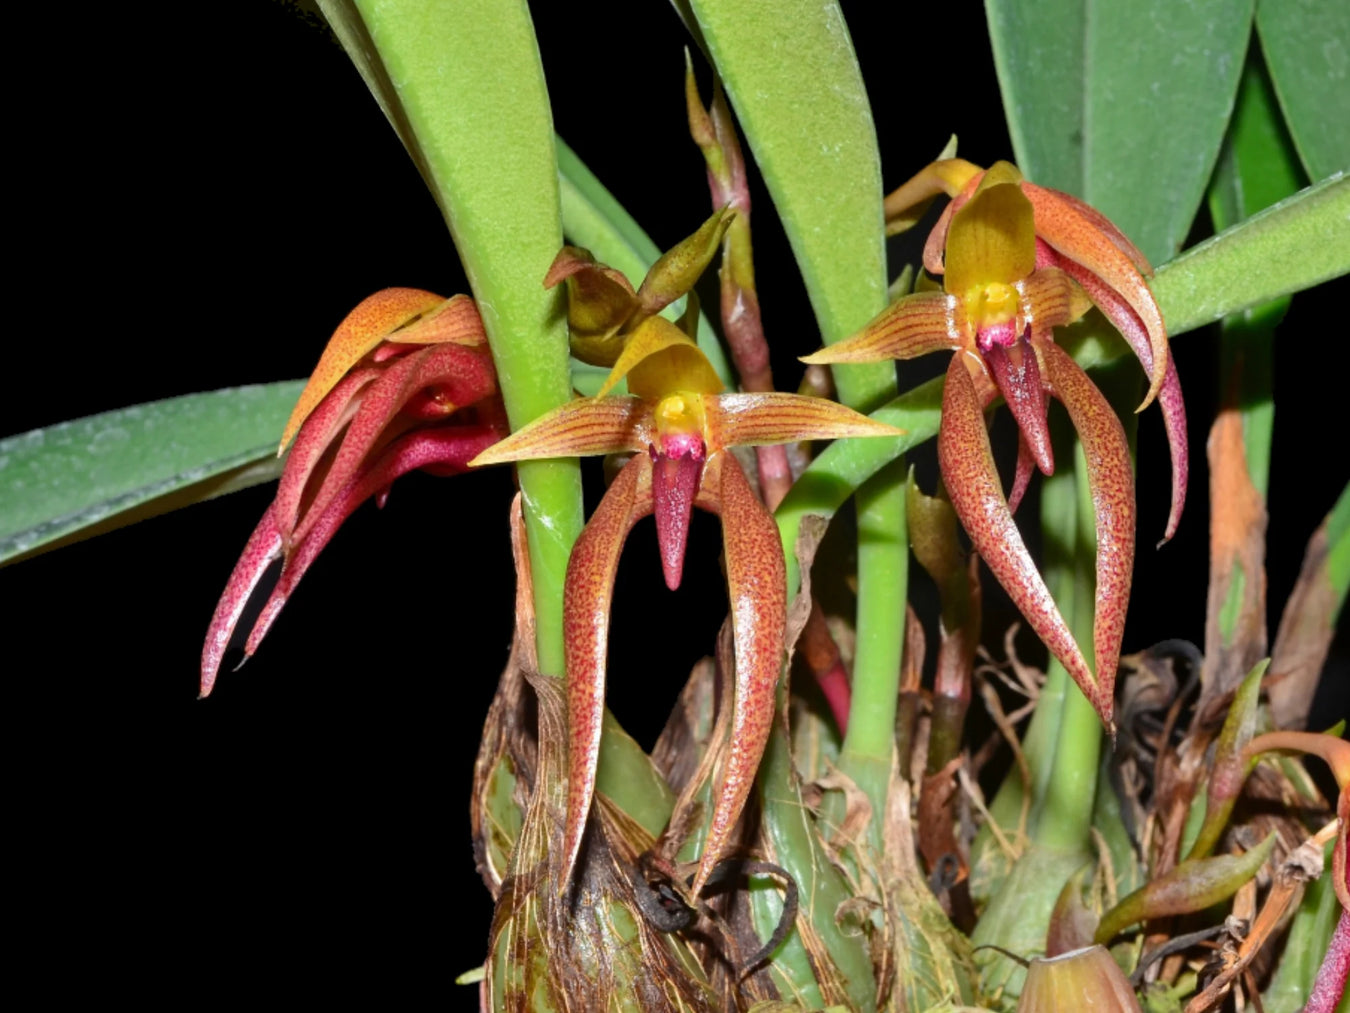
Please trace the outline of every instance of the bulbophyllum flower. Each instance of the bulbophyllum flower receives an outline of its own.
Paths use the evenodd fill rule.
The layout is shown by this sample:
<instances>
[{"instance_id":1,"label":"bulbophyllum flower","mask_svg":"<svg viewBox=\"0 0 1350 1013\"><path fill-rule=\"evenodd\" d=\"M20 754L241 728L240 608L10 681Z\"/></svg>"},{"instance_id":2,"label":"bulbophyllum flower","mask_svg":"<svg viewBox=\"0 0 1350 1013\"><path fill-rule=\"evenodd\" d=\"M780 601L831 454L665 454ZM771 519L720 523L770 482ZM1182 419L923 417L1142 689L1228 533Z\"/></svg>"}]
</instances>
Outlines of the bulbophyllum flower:
<instances>
[{"instance_id":1,"label":"bulbophyllum flower","mask_svg":"<svg viewBox=\"0 0 1350 1013\"><path fill-rule=\"evenodd\" d=\"M924 291L899 299L858 334L803 359L810 364L909 359L943 349L955 352L947 372L938 445L942 473L953 504L974 545L1038 634L1078 683L1109 729L1112 725L1113 686L1121 645L1134 555L1135 513L1132 467L1123 428L1104 396L1053 339L1053 328L1076 321L1095 303L1123 333L1151 378L1145 405L1157 395L1162 405L1172 451L1174 487L1166 537L1173 535L1184 501L1187 470L1184 411L1160 313L1142 273L1150 270L1144 258L1107 219L1070 196L1025 182L1014 165L1001 161L987 171L955 159L935 163L887 199L888 218L898 219L944 190L954 197L926 242L925 269L942 277L943 291ZM1055 467L1047 422L1047 393L1063 402L1084 447L1094 508L1098 542L1094 622L1095 674L1090 669L1027 551L1012 518L1035 466L1050 475ZM1003 497L982 413L1001 394L1020 428L1019 455L1012 491Z\"/></svg>"},{"instance_id":2,"label":"bulbophyllum flower","mask_svg":"<svg viewBox=\"0 0 1350 1013\"><path fill-rule=\"evenodd\" d=\"M373 494L382 507L394 479L418 468L440 475L466 471L468 461L509 431L497 391L495 371L481 319L473 301L463 294L449 299L421 290L391 287L367 298L345 318L327 345L283 432L279 454L294 440L276 494L247 543L212 617L202 653L200 693L208 696L242 611L269 565L283 557L281 574L246 642L245 655L251 657L309 566L352 511Z\"/></svg>"},{"instance_id":3,"label":"bulbophyllum flower","mask_svg":"<svg viewBox=\"0 0 1350 1013\"><path fill-rule=\"evenodd\" d=\"M849 436L896 435L896 430L827 400L783 393L726 393L708 360L681 328L658 316L647 316L627 337L600 394L563 405L478 455L472 466L530 459L633 452L588 522L570 556L564 592L565 641L569 716L569 778L565 841L565 882L577 858L594 792L600 742L610 607L616 570L625 539L636 522L654 512L665 580L671 589L679 586L692 507L720 515L735 642L735 703L729 754L722 771L706 845L693 886L698 893L720 858L750 790L772 725L776 684L783 658L787 595L784 559L777 526L751 487L730 448ZM664 626L655 612L657 636L675 634L673 620ZM630 396L608 395L621 378L627 380Z\"/></svg>"}]
</instances>

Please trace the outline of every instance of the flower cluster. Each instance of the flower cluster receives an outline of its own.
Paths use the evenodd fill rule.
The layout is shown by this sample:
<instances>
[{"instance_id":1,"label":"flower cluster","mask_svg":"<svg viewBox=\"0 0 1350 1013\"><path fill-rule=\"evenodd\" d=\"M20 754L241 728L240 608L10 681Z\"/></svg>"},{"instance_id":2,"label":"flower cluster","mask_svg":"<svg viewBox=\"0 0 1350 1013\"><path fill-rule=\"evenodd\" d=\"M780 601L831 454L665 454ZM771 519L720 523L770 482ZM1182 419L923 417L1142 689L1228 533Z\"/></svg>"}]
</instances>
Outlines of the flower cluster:
<instances>
[{"instance_id":1,"label":"flower cluster","mask_svg":"<svg viewBox=\"0 0 1350 1013\"><path fill-rule=\"evenodd\" d=\"M506 433L506 424L481 318L473 301L462 295L447 299L418 289L392 288L368 297L344 319L325 349L283 432L279 454L291 447L276 494L247 543L212 617L202 654L200 692L209 695L242 612L270 564L284 558L280 576L246 642L245 655L251 657L309 566L354 509L373 495L382 506L393 481L415 468L446 475L466 470L467 462Z\"/></svg>"},{"instance_id":2,"label":"flower cluster","mask_svg":"<svg viewBox=\"0 0 1350 1013\"><path fill-rule=\"evenodd\" d=\"M1072 358L1055 344L1052 328L1076 321L1094 303L1123 334L1151 378L1144 406L1156 397L1162 405L1172 451L1174 487L1165 539L1174 534L1184 502L1187 473L1184 407L1161 316L1143 275L1152 271L1139 251L1102 215L1071 196L1026 182L1014 166L1002 161L985 171L959 159L934 163L887 199L888 217L913 224L915 209L943 191L953 196L925 244L924 268L942 279L941 291L924 291L899 299L858 334L803 359L810 364L908 359L940 350L955 351L946 375L938 447L941 470L953 504L974 545L1040 637L1071 674L1107 725L1111 728L1114 678L1120 652L1134 556L1135 510L1132 465L1123 429L1113 409ZM1047 393L1063 403L1083 444L1097 527L1094 675L1027 551L1012 517L1035 467L1049 476L1055 468L1047 422ZM1001 395L1019 426L1019 455L1011 493L1005 498L992 455L982 412Z\"/></svg>"},{"instance_id":3,"label":"flower cluster","mask_svg":"<svg viewBox=\"0 0 1350 1013\"><path fill-rule=\"evenodd\" d=\"M756 495L730 448L849 436L895 435L897 431L828 400L784 393L729 393L688 333L648 308L641 294L659 290L665 304L686 293L714 250L730 213L723 210L655 265L635 296L620 274L595 263L581 251L564 249L547 280L569 279L569 320L609 321L591 333L622 334L608 349L614 365L598 396L565 404L478 455L473 466L536 458L633 452L579 537L570 557L564 593L569 739L569 778L564 867L570 873L579 852L595 786L602 720L610 605L619 557L628 533L639 519L654 513L666 583L674 590L680 582L691 511L695 506L721 516L735 646L735 704L729 752L717 790L708 837L694 885L697 894L720 858L748 795L772 725L775 688L784 656L787 595L784 556L776 524ZM675 623L654 610L660 636L675 633ZM610 393L621 380L627 380L628 397ZM632 308L624 315L624 294Z\"/></svg>"}]
</instances>

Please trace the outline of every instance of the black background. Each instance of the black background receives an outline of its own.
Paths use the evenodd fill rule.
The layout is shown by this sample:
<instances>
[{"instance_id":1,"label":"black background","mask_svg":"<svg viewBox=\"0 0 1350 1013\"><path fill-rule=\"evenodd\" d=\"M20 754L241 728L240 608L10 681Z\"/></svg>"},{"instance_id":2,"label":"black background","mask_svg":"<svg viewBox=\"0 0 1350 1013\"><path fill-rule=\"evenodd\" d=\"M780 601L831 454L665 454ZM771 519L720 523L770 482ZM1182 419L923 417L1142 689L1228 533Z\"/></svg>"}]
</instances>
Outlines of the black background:
<instances>
[{"instance_id":1,"label":"black background","mask_svg":"<svg viewBox=\"0 0 1350 1013\"><path fill-rule=\"evenodd\" d=\"M108 962L105 973L154 995L159 967L191 963L205 984L250 987L271 971L288 992L377 987L385 997L437 989L482 959L491 904L472 867L466 802L480 727L509 643L513 584L507 538L508 470L445 479L403 478L383 511L363 507L318 561L255 659L202 703L194 698L202 633L234 560L273 492L262 486L1 570L12 774L9 836L19 844L24 917L34 939L59 940L60 960ZM333 326L364 296L390 284L467 291L440 214L353 68L314 18L282 2L49 12L27 35L44 64L11 86L11 323L0 434L191 391L306 376ZM700 156L684 132L682 28L668 4L533 5L558 129L664 249L693 229L709 212ZM963 156L984 164L1010 154L979 5L950 3L940 9L844 3L876 113L886 185L895 186L959 134ZM1348 476L1339 404L1344 326L1327 327L1333 298L1324 290L1298 299L1279 335L1268 563L1272 629L1299 568L1304 542ZM618 581L609 701L621 720L649 746L691 665L710 649L724 608L714 519L696 518L684 588L666 592L647 525L636 531ZM1125 650L1173 636L1203 640L1207 541L1205 435L1214 410L1214 329L1185 336L1175 346L1191 417L1192 492L1180 535L1160 553L1141 547ZM818 346L807 302L766 196L756 180L758 283L781 389L796 387L800 355ZM1156 410L1140 423L1140 546L1161 530L1168 502L1166 448ZM1001 632L1016 614L991 590L986 629ZM1344 686L1348 667L1342 633L1333 674ZM913 456L931 486L930 447ZM919 606L931 622L934 605L919 580ZM906 373L906 383L942 366L930 363ZM893 250L893 263L915 258L912 246ZM1344 712L1344 692L1325 705Z\"/></svg>"}]
</instances>

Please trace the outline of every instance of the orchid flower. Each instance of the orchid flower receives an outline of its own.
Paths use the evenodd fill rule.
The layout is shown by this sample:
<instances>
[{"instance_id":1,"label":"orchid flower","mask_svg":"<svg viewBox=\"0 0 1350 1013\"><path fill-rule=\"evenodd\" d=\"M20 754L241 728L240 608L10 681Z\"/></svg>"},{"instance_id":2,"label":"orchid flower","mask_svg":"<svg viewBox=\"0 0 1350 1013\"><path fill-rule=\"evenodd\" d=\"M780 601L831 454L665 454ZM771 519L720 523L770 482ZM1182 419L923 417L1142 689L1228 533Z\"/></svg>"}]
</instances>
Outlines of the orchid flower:
<instances>
[{"instance_id":1,"label":"orchid flower","mask_svg":"<svg viewBox=\"0 0 1350 1013\"><path fill-rule=\"evenodd\" d=\"M1128 240L1099 213L1070 196L1025 182L1014 165L1001 161L986 171L957 159L935 163L887 198L888 220L912 224L923 205L943 190L953 196L927 241L924 268L943 279L943 291L924 291L899 299L855 336L805 358L809 364L908 359L944 349L955 352L947 372L938 442L940 466L953 504L975 547L1037 633L1077 682L1108 728L1112 727L1113 686L1123 635L1134 552L1135 512L1132 466L1123 428L1104 396L1053 339L1053 328L1073 322L1095 303L1130 342L1151 380L1144 406L1157 396L1163 408L1173 459L1173 498L1165 538L1175 532L1184 500L1187 471L1184 409L1161 315L1144 278L1149 265ZM1095 515L1098 542L1094 620L1095 676L1055 604L1012 519L1035 466L1049 476L1055 468L1047 423L1047 392L1063 402L1084 447ZM982 413L1001 394L1020 430L1018 463L1011 493L1003 497Z\"/></svg>"},{"instance_id":2,"label":"orchid flower","mask_svg":"<svg viewBox=\"0 0 1350 1013\"><path fill-rule=\"evenodd\" d=\"M778 529L729 448L833 437L895 435L898 431L827 400L784 393L726 393L710 363L686 333L667 319L645 313L613 348L614 365L598 396L566 403L478 455L472 466L530 459L631 452L635 455L619 472L572 549L564 587L565 647L569 717L569 779L564 851L564 884L576 862L594 793L602 724L609 618L615 575L626 536L637 521L654 512L665 580L672 590L680 583L691 512L695 506L721 516L735 646L735 705L728 756L722 770L707 840L693 887L697 895L721 857L748 795L772 725L776 685L783 659L787 604L785 565ZM663 286L669 302L693 284L701 267L682 271L677 283ZM653 278L670 269L672 252L661 259L637 292L651 291ZM572 320L591 311L574 288L570 313ZM721 212L713 218L714 248L727 219ZM612 279L617 273L601 267L584 273ZM625 378L631 396L609 394ZM559 259L577 263L577 251L564 250ZM548 283L560 280L556 264ZM674 626L657 627L668 636Z\"/></svg>"},{"instance_id":3,"label":"orchid flower","mask_svg":"<svg viewBox=\"0 0 1350 1013\"><path fill-rule=\"evenodd\" d=\"M343 320L326 347L283 432L279 454L294 440L275 497L250 537L211 619L202 655L200 693L209 694L243 609L270 564L283 557L281 574L246 642L245 657L251 657L307 569L352 511L373 494L382 507L394 480L413 469L448 475L466 470L468 460L505 434L506 424L485 332L475 304L466 295L446 298L417 289L391 288L368 297Z\"/></svg>"}]
</instances>

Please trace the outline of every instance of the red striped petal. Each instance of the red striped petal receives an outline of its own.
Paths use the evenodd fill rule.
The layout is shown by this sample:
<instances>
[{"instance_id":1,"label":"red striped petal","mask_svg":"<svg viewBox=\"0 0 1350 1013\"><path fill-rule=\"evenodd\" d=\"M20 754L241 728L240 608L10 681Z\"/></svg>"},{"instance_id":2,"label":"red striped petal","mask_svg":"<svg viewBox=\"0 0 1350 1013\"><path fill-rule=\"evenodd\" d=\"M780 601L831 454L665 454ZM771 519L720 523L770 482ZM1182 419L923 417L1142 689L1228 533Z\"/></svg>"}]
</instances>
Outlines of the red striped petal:
<instances>
[{"instance_id":1,"label":"red striped petal","mask_svg":"<svg viewBox=\"0 0 1350 1013\"><path fill-rule=\"evenodd\" d=\"M904 297L891 305L858 333L801 359L808 364L824 364L848 362L873 362L888 359L908 359L943 350L951 350L961 347L967 327L960 300L953 296L938 292L923 292Z\"/></svg>"}]
</instances>

